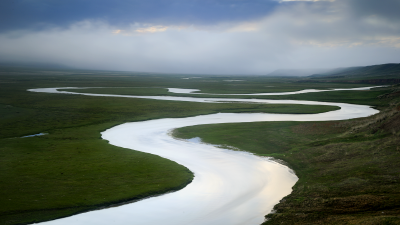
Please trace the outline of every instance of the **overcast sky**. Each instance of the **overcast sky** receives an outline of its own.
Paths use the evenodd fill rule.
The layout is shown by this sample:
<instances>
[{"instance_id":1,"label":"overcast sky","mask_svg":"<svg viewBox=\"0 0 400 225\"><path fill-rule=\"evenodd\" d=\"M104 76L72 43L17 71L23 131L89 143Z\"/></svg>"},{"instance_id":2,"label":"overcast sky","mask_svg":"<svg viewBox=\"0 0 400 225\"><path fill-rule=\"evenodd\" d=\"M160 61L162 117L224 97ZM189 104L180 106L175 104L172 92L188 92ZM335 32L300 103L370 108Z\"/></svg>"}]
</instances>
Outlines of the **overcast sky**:
<instances>
[{"instance_id":1,"label":"overcast sky","mask_svg":"<svg viewBox=\"0 0 400 225\"><path fill-rule=\"evenodd\" d=\"M265 74L277 69L331 68L389 63L400 63L400 0L228 0L70 0L66 1L54 0L1 0L0 5L0 62L12 62L58 64L80 68L175 73L248 74Z\"/></svg>"}]
</instances>

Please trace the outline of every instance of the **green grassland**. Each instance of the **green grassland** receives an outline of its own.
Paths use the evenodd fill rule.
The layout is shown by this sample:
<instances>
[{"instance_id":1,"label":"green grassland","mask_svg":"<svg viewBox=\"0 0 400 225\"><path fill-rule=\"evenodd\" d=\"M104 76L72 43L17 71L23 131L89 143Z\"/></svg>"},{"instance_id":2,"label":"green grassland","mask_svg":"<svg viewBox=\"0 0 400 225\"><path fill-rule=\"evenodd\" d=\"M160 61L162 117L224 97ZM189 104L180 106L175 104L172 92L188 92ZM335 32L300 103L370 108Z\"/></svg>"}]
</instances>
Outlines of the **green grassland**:
<instances>
[{"instance_id":1,"label":"green grassland","mask_svg":"<svg viewBox=\"0 0 400 225\"><path fill-rule=\"evenodd\" d=\"M275 212L266 216L267 220L264 224L400 224L400 158L400 101L399 86L378 90L389 93L376 98L372 94L369 101L382 109L380 113L371 117L344 121L312 122L273 122L230 124L220 124L186 127L175 130L174 135L180 138L188 138L199 137L205 142L225 146L230 146L264 156L270 156L283 161L296 172L299 180L293 188L293 192L274 207ZM367 103L368 97L361 96L358 101L353 94L352 103ZM339 101L342 96L338 95L336 99L331 100Z\"/></svg>"},{"instance_id":2,"label":"green grassland","mask_svg":"<svg viewBox=\"0 0 400 225\"><path fill-rule=\"evenodd\" d=\"M0 205L0 224L24 224L54 219L123 202L131 201L179 189L189 183L193 177L190 171L174 162L153 155L120 148L110 145L100 137L100 133L106 129L125 122L147 120L161 118L184 117L221 112L261 112L284 113L314 113L335 110L337 107L323 106L210 103L197 103L123 98L97 97L27 92L26 89L52 87L139 87L137 94L147 95L148 91L165 92L165 87L199 88L208 86L210 93L225 89L234 92L235 88L231 83L223 81L226 77L208 77L200 82L196 79L184 79L187 75L167 75L101 71L55 70L20 68L0 68L0 188L1 192ZM284 90L295 90L307 88L307 84L302 84L298 87L286 85L287 78L280 81L275 78L249 77L250 82L241 91L250 91L252 84L261 90L261 85L276 84ZM25 138L20 137L44 132L48 135Z\"/></svg>"},{"instance_id":3,"label":"green grassland","mask_svg":"<svg viewBox=\"0 0 400 225\"><path fill-rule=\"evenodd\" d=\"M142 95L156 96L154 95L173 96L198 97L217 98L235 98L250 99L254 98L261 99L288 100L306 100L315 101L334 102L369 105L379 108L385 107L389 103L388 99L377 98L387 93L387 88L376 88L366 91L336 91L328 92L308 93L291 95L271 96L265 96L225 95L211 95L203 94L199 95L187 94L177 94L168 92L167 89L157 88L124 88L86 89L71 89L70 91L85 93L112 94L127 95ZM140 90L145 90L140 94L139 94ZM250 94L255 92L246 92Z\"/></svg>"},{"instance_id":4,"label":"green grassland","mask_svg":"<svg viewBox=\"0 0 400 225\"><path fill-rule=\"evenodd\" d=\"M175 94L170 92L165 88L177 88L200 89L199 93L234 94L262 93L269 92L282 92L297 91L305 89L316 89L349 88L369 86L364 84L338 84L334 83L329 84L325 83L297 83L302 78L280 78L282 79L265 77L234 77L234 79L242 79L242 81L234 82L227 82L223 80L227 78L214 77L205 79L200 79L184 80L179 77L174 77L173 79L167 80L163 80L162 83L153 83L151 87L148 87L149 83L135 83L133 88L128 87L124 88L102 88L76 89L75 92L86 93L112 94L135 95L158 95L181 96L194 96L192 95ZM214 97L216 96L210 95L209 97Z\"/></svg>"}]
</instances>

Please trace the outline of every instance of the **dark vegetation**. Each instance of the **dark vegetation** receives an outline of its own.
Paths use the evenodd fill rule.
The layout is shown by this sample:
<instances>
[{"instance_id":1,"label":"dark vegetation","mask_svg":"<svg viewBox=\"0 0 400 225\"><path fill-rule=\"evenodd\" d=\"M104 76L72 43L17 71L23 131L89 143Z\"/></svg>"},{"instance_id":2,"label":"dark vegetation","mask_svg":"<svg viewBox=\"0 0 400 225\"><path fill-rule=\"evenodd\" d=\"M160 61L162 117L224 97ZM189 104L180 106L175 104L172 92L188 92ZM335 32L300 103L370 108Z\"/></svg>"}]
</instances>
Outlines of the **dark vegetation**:
<instances>
[{"instance_id":1,"label":"dark vegetation","mask_svg":"<svg viewBox=\"0 0 400 225\"><path fill-rule=\"evenodd\" d=\"M376 84L393 84L400 83L400 64L391 63L393 64L387 64L359 67L341 68L330 71L325 73L312 75L307 80L303 80L300 82L330 82L353 83Z\"/></svg>"},{"instance_id":2,"label":"dark vegetation","mask_svg":"<svg viewBox=\"0 0 400 225\"><path fill-rule=\"evenodd\" d=\"M312 122L274 122L206 125L181 128L175 131L174 135L183 138L201 137L204 142L215 144L231 146L263 156L270 156L285 161L296 173L300 179L293 188L293 192L282 200L275 206L274 213L267 215L265 224L393 224L400 224L400 86L396 85L379 91L370 91L371 103L383 110L378 114L370 117L344 121ZM367 99L361 99L360 103L364 103ZM387 93L379 95L382 91Z\"/></svg>"},{"instance_id":3,"label":"dark vegetation","mask_svg":"<svg viewBox=\"0 0 400 225\"><path fill-rule=\"evenodd\" d=\"M271 91L292 90L317 87L316 85L296 84L295 80L257 77L246 77L244 84L235 84L223 80L239 78L205 76L200 79L183 79L189 75L167 75L103 71L49 70L43 69L0 67L0 195L0 224L24 224L54 219L122 202L135 200L181 188L191 181L192 175L187 169L175 163L157 156L116 147L101 139L100 132L115 125L130 121L138 121L168 117L183 117L220 112L249 112L308 113L328 111L336 108L321 106L238 104L197 103L120 98L96 97L28 92L26 89L52 87L142 87L136 94L147 95L149 91L166 93L164 89L144 89L143 87L158 87L205 88L211 92L251 92L252 85L257 90L265 92L270 90L264 86L277 86ZM25 138L20 137L44 132L48 135ZM332 85L328 87L339 87L339 85Z\"/></svg>"}]
</instances>

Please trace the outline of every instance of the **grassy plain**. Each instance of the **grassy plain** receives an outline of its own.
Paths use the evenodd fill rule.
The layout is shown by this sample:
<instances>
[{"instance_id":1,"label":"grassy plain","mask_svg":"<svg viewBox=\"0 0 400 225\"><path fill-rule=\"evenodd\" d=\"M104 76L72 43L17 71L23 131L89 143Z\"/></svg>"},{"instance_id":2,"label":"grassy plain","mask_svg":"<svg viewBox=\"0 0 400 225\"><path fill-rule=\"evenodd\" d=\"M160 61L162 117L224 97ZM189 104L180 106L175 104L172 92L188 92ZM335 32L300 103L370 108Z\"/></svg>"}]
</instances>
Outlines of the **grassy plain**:
<instances>
[{"instance_id":1,"label":"grassy plain","mask_svg":"<svg viewBox=\"0 0 400 225\"><path fill-rule=\"evenodd\" d=\"M374 91L363 92L349 96L345 93L338 92L337 97L330 100L341 102L341 98L347 99L351 98L351 102L363 104L367 102L381 109L381 113L371 117L345 121L311 122L275 122L205 125L200 126L186 127L175 130L174 135L180 138L187 138L200 137L205 142L225 146L231 146L263 156L270 156L284 161L294 170L300 179L294 187L292 193L275 206L275 213L265 216L268 220L263 224L396 224L400 224L400 158L400 86ZM312 100L320 98L319 94L308 94ZM385 92L390 94L380 95Z\"/></svg>"},{"instance_id":2,"label":"grassy plain","mask_svg":"<svg viewBox=\"0 0 400 225\"><path fill-rule=\"evenodd\" d=\"M197 103L120 98L96 97L26 92L30 88L62 87L141 87L137 94L146 95L148 90L165 93L165 87L198 88L207 87L209 92L232 92L236 91L249 92L252 86L259 91L273 83L279 87L275 91L311 88L305 84L284 83L296 81L285 78L280 82L276 78L246 77L251 81L241 88L225 80L239 78L205 76L204 80L192 79L184 79L187 75L169 75L98 71L54 70L23 68L9 68L1 67L0 73L0 189L2 198L0 198L0 224L24 224L54 219L110 205L116 203L134 200L181 188L191 181L192 175L187 169L173 162L153 155L120 148L110 145L100 137L100 132L115 125L128 122L170 117L183 117L220 112L264 112L287 113L314 113L332 110L336 107L322 106L239 104ZM19 137L40 133L48 133L44 136L24 138Z\"/></svg>"},{"instance_id":3,"label":"grassy plain","mask_svg":"<svg viewBox=\"0 0 400 225\"><path fill-rule=\"evenodd\" d=\"M180 94L169 93L166 88L177 88L200 89L199 93L233 94L242 94L268 92L282 92L297 91L305 89L319 89L342 88L349 88L371 86L371 85L360 84L312 83L298 83L297 81L302 80L302 78L284 78L262 77L253 76L241 77L231 77L231 79L242 79L238 81L232 82L225 81L226 77L215 77L205 76L204 78L188 79L183 79L180 77L173 77L175 78L168 81L164 80L153 84L152 88L147 87L148 83L136 83L134 88L122 88L88 89L74 90L77 92L81 92L109 94L145 95L168 95L172 96L176 95L183 96ZM194 95L186 95L190 97Z\"/></svg>"},{"instance_id":4,"label":"grassy plain","mask_svg":"<svg viewBox=\"0 0 400 225\"><path fill-rule=\"evenodd\" d=\"M264 95L257 96L235 95L217 95L223 92L227 94L235 93L235 89L230 87L229 86L229 91L222 91L217 85L212 91L210 87L208 92L201 90L201 93L218 93L214 95L203 94L201 95L187 94L179 94L168 92L167 88L127 88L83 89L74 89L73 92L87 93L110 94L128 95L169 96L203 97L212 98L237 98L250 99L254 98L261 99L290 100L307 100L314 101L335 102L370 105L377 108L384 107L388 104L389 99L380 99L376 97L387 93L387 89L383 87L381 88L376 88L370 91L333 91L313 93L309 93L290 95L284 95L270 96ZM250 87L243 88L237 87L238 93L244 93L242 94L253 93L277 92L296 91L306 89L322 89L326 90L332 87L338 87L337 84L329 84L332 86L328 86L321 84L319 88L313 86L307 86L302 83L297 83L295 78L292 83L278 83L276 79L272 79L276 88L274 89L267 88L261 89L262 88L257 89L258 84L248 84L249 86L254 85L256 91L251 91ZM221 88L227 85L220 81ZM370 86L374 85L365 85L365 84L361 87ZM350 88L355 86L346 86ZM265 82L269 82L267 78Z\"/></svg>"}]
</instances>

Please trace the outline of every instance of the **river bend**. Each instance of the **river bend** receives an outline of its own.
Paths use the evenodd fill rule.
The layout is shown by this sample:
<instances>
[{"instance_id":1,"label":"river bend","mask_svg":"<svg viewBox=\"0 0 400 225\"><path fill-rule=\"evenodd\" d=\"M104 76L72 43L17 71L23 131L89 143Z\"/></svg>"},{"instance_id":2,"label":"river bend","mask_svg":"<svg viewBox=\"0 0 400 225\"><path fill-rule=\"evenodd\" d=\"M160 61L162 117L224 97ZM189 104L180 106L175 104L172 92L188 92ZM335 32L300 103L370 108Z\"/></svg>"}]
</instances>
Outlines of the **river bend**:
<instances>
[{"instance_id":1,"label":"river bend","mask_svg":"<svg viewBox=\"0 0 400 225\"><path fill-rule=\"evenodd\" d=\"M325 105L340 106L339 110L316 114L279 114L257 113L222 113L184 118L169 118L121 124L102 132L102 138L108 140L110 144L153 154L172 160L190 169L195 174L194 181L181 190L163 195L116 207L88 212L57 220L41 223L45 225L99 225L120 224L151 225L156 224L179 225L224 225L254 225L262 223L266 214L270 213L274 205L278 203L283 197L291 193L293 186L298 179L290 169L267 158L259 157L246 152L223 149L204 143L197 143L176 139L170 136L170 132L174 129L187 126L206 124L269 121L317 121L342 120L369 116L379 112L369 106L340 103L285 100L202 98L162 96L138 96L98 94L70 92L66 90L78 88L52 88L32 89L28 91L50 93L84 95L89 96L138 98L179 101L202 102L240 102L270 104L288 104Z\"/></svg>"}]
</instances>

